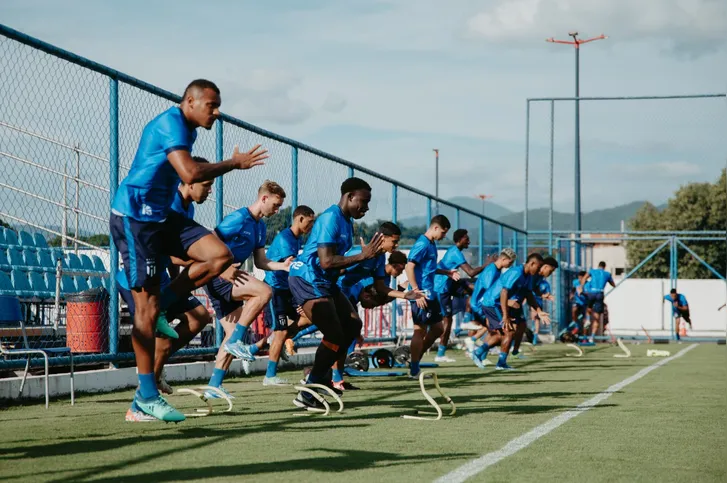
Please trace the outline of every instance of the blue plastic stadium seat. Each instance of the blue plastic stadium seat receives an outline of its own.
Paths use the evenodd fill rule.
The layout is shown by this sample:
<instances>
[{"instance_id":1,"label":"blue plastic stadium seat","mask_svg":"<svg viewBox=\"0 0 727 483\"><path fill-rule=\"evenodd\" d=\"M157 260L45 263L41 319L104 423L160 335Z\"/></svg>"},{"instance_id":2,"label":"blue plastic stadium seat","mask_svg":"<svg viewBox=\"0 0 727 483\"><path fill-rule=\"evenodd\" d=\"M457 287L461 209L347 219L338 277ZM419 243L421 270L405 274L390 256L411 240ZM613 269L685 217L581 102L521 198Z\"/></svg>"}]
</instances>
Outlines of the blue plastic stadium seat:
<instances>
[{"instance_id":1,"label":"blue plastic stadium seat","mask_svg":"<svg viewBox=\"0 0 727 483\"><path fill-rule=\"evenodd\" d=\"M0 245L4 245L6 243L5 234L5 228L1 226L0 227Z\"/></svg>"},{"instance_id":2,"label":"blue plastic stadium seat","mask_svg":"<svg viewBox=\"0 0 727 483\"><path fill-rule=\"evenodd\" d=\"M0 268L5 269L8 271L10 270L10 262L8 258L8 254L6 249L2 248L0 248Z\"/></svg>"},{"instance_id":3,"label":"blue plastic stadium seat","mask_svg":"<svg viewBox=\"0 0 727 483\"><path fill-rule=\"evenodd\" d=\"M62 294L66 294L75 293L78 291L75 283L73 277L67 275L63 275L61 279L61 290ZM50 273L46 275L51 275Z\"/></svg>"},{"instance_id":4,"label":"blue plastic stadium seat","mask_svg":"<svg viewBox=\"0 0 727 483\"><path fill-rule=\"evenodd\" d=\"M103 285L106 289L106 290L110 292L111 289L110 288L111 279L108 277L102 279L103 283Z\"/></svg>"},{"instance_id":5,"label":"blue plastic stadium seat","mask_svg":"<svg viewBox=\"0 0 727 483\"><path fill-rule=\"evenodd\" d=\"M81 270L83 269L80 258L74 253L68 253L67 257L68 259L68 265L71 270Z\"/></svg>"},{"instance_id":6,"label":"blue plastic stadium seat","mask_svg":"<svg viewBox=\"0 0 727 483\"><path fill-rule=\"evenodd\" d=\"M90 289L87 281L85 277L79 275L74 277L75 282L77 291L80 292Z\"/></svg>"},{"instance_id":7,"label":"blue plastic stadium seat","mask_svg":"<svg viewBox=\"0 0 727 483\"><path fill-rule=\"evenodd\" d=\"M67 269L69 268L68 264L63 251L59 249L57 249L52 251L52 255L54 260L56 260L60 259L62 263L62 268Z\"/></svg>"},{"instance_id":8,"label":"blue plastic stadium seat","mask_svg":"<svg viewBox=\"0 0 727 483\"><path fill-rule=\"evenodd\" d=\"M19 241L21 246L28 247L35 247L35 242L32 235L24 231L20 231L19 234Z\"/></svg>"},{"instance_id":9,"label":"blue plastic stadium seat","mask_svg":"<svg viewBox=\"0 0 727 483\"><path fill-rule=\"evenodd\" d=\"M49 250L40 250L38 256L39 254L39 263L41 267L45 269L45 271L55 271L56 267L55 266L55 261L52 254Z\"/></svg>"},{"instance_id":10,"label":"blue plastic stadium seat","mask_svg":"<svg viewBox=\"0 0 727 483\"><path fill-rule=\"evenodd\" d=\"M88 255L82 254L81 253L80 258L83 270L87 271L94 272L95 270L93 263L91 259Z\"/></svg>"},{"instance_id":11,"label":"blue plastic stadium seat","mask_svg":"<svg viewBox=\"0 0 727 483\"><path fill-rule=\"evenodd\" d=\"M41 266L39 261L38 254L36 251L28 249L28 247L23 247L23 253L25 266L30 267L34 270L41 271Z\"/></svg>"},{"instance_id":12,"label":"blue plastic stadium seat","mask_svg":"<svg viewBox=\"0 0 727 483\"><path fill-rule=\"evenodd\" d=\"M18 245L18 239L17 235L14 231L9 229L5 229L5 244L8 245Z\"/></svg>"},{"instance_id":13,"label":"blue plastic stadium seat","mask_svg":"<svg viewBox=\"0 0 727 483\"><path fill-rule=\"evenodd\" d=\"M29 281L27 273L14 268L11 272L11 279L16 296L26 298L37 296L31 287Z\"/></svg>"},{"instance_id":14,"label":"blue plastic stadium seat","mask_svg":"<svg viewBox=\"0 0 727 483\"><path fill-rule=\"evenodd\" d=\"M93 264L96 271L102 272L106 272L106 267L105 267L102 259L96 255L93 255L92 260L93 258Z\"/></svg>"},{"instance_id":15,"label":"blue plastic stadium seat","mask_svg":"<svg viewBox=\"0 0 727 483\"><path fill-rule=\"evenodd\" d=\"M18 246L13 246L8 249L8 258L11 265L14 268L25 266L25 257L24 259L22 248Z\"/></svg>"},{"instance_id":16,"label":"blue plastic stadium seat","mask_svg":"<svg viewBox=\"0 0 727 483\"><path fill-rule=\"evenodd\" d=\"M92 276L91 278L90 276L90 287L93 288L103 288L104 286L104 280L100 277L96 276Z\"/></svg>"},{"instance_id":17,"label":"blue plastic stadium seat","mask_svg":"<svg viewBox=\"0 0 727 483\"><path fill-rule=\"evenodd\" d=\"M39 248L48 248L48 244L46 239L41 233L37 232L34 234L34 238L35 246Z\"/></svg>"},{"instance_id":18,"label":"blue plastic stadium seat","mask_svg":"<svg viewBox=\"0 0 727 483\"><path fill-rule=\"evenodd\" d=\"M15 294L10 276L5 272L0 272L0 295L14 295Z\"/></svg>"},{"instance_id":19,"label":"blue plastic stadium seat","mask_svg":"<svg viewBox=\"0 0 727 483\"><path fill-rule=\"evenodd\" d=\"M36 272L30 272L29 277L30 285L32 289L39 297L44 298L51 298L53 294L48 286L45 278L42 273ZM52 287L55 289L55 286Z\"/></svg>"}]
</instances>

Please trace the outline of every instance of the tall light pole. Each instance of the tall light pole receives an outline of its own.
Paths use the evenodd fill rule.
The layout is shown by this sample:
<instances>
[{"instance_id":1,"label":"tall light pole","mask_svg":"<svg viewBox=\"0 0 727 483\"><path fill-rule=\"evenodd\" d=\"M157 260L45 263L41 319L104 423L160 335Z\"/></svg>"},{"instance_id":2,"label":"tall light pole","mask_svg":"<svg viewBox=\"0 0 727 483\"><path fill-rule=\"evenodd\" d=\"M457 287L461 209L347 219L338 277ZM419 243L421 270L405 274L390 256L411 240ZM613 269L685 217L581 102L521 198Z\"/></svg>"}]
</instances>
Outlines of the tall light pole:
<instances>
[{"instance_id":1,"label":"tall light pole","mask_svg":"<svg viewBox=\"0 0 727 483\"><path fill-rule=\"evenodd\" d=\"M433 149L435 156L435 197L439 199L439 149ZM436 210L437 214L439 213L438 206L438 200L436 206Z\"/></svg>"},{"instance_id":2,"label":"tall light pole","mask_svg":"<svg viewBox=\"0 0 727 483\"><path fill-rule=\"evenodd\" d=\"M582 228L581 203L580 157L580 124L579 95L579 57L580 45L598 40L606 39L608 37L602 34L600 36L582 40L578 38L578 32L569 32L569 36L573 38L573 41L557 40L553 38L546 39L547 42L570 45L573 45L575 50L575 154L575 204L574 211L576 232L580 232ZM575 261L576 265L580 265L581 261L580 251L577 247L575 255Z\"/></svg>"},{"instance_id":3,"label":"tall light pole","mask_svg":"<svg viewBox=\"0 0 727 483\"><path fill-rule=\"evenodd\" d=\"M482 201L482 208L481 213L484 218L485 214L485 201L488 199L493 197L493 195L480 194L475 196L478 198Z\"/></svg>"}]
</instances>

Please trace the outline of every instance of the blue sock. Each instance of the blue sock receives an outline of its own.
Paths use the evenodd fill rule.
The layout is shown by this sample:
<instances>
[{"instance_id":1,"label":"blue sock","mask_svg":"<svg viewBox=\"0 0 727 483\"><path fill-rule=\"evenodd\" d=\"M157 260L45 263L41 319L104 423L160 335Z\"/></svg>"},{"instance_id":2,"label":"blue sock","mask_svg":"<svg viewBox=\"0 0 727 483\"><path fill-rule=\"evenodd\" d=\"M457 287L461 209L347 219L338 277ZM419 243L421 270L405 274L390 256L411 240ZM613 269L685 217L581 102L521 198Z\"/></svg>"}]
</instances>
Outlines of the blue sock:
<instances>
[{"instance_id":1,"label":"blue sock","mask_svg":"<svg viewBox=\"0 0 727 483\"><path fill-rule=\"evenodd\" d=\"M486 357L489 351L489 347L487 344L483 344L483 345L475 349L474 353L478 359L482 360L485 356Z\"/></svg>"},{"instance_id":2,"label":"blue sock","mask_svg":"<svg viewBox=\"0 0 727 483\"><path fill-rule=\"evenodd\" d=\"M237 342L243 339L247 333L248 327L236 323L236 326L232 334L227 343L232 344Z\"/></svg>"},{"instance_id":3,"label":"blue sock","mask_svg":"<svg viewBox=\"0 0 727 483\"><path fill-rule=\"evenodd\" d=\"M354 339L351 344L348 348L347 350L347 354L349 354L355 351L355 348L357 343L357 339Z\"/></svg>"},{"instance_id":4,"label":"blue sock","mask_svg":"<svg viewBox=\"0 0 727 483\"><path fill-rule=\"evenodd\" d=\"M250 347L250 352L252 355L256 355L259 351L260 350L258 346L256 344L252 344Z\"/></svg>"},{"instance_id":5,"label":"blue sock","mask_svg":"<svg viewBox=\"0 0 727 483\"><path fill-rule=\"evenodd\" d=\"M471 336L470 339L474 342L476 342L477 338L475 336Z\"/></svg>"},{"instance_id":6,"label":"blue sock","mask_svg":"<svg viewBox=\"0 0 727 483\"><path fill-rule=\"evenodd\" d=\"M209 386L216 387L220 387L226 373L226 370L215 368L213 372L209 382Z\"/></svg>"},{"instance_id":7,"label":"blue sock","mask_svg":"<svg viewBox=\"0 0 727 483\"><path fill-rule=\"evenodd\" d=\"M318 330L317 326L313 325L302 330L295 335L291 340L295 341L305 336L313 333L317 331Z\"/></svg>"},{"instance_id":8,"label":"blue sock","mask_svg":"<svg viewBox=\"0 0 727 483\"><path fill-rule=\"evenodd\" d=\"M417 360L417 362L411 361L410 364L410 373L415 376L419 374L420 370L420 364Z\"/></svg>"},{"instance_id":9,"label":"blue sock","mask_svg":"<svg viewBox=\"0 0 727 483\"><path fill-rule=\"evenodd\" d=\"M159 304L161 311L165 311L171 305L179 298L177 294L172 291L169 287L167 287L161 291Z\"/></svg>"},{"instance_id":10,"label":"blue sock","mask_svg":"<svg viewBox=\"0 0 727 483\"><path fill-rule=\"evenodd\" d=\"M266 374L265 377L271 378L276 376L277 374L277 362L276 362L269 360L267 364Z\"/></svg>"},{"instance_id":11,"label":"blue sock","mask_svg":"<svg viewBox=\"0 0 727 483\"><path fill-rule=\"evenodd\" d=\"M501 352L499 356L498 362L497 365L502 366L508 365L507 364L507 362L506 362L508 354L507 352Z\"/></svg>"},{"instance_id":12,"label":"blue sock","mask_svg":"<svg viewBox=\"0 0 727 483\"><path fill-rule=\"evenodd\" d=\"M150 373L151 374L138 374L138 377L140 385L139 393L143 399L149 399L158 397L159 395L154 374Z\"/></svg>"},{"instance_id":13,"label":"blue sock","mask_svg":"<svg viewBox=\"0 0 727 483\"><path fill-rule=\"evenodd\" d=\"M441 345L438 346L437 357L441 357L445 356L446 350L448 348L444 345L439 344Z\"/></svg>"},{"instance_id":14,"label":"blue sock","mask_svg":"<svg viewBox=\"0 0 727 483\"><path fill-rule=\"evenodd\" d=\"M538 334L536 333L533 334L533 340L532 342L535 346L538 342Z\"/></svg>"},{"instance_id":15,"label":"blue sock","mask_svg":"<svg viewBox=\"0 0 727 483\"><path fill-rule=\"evenodd\" d=\"M333 369L332 372L332 381L335 382L342 382L343 380L343 372L338 369Z\"/></svg>"}]
</instances>

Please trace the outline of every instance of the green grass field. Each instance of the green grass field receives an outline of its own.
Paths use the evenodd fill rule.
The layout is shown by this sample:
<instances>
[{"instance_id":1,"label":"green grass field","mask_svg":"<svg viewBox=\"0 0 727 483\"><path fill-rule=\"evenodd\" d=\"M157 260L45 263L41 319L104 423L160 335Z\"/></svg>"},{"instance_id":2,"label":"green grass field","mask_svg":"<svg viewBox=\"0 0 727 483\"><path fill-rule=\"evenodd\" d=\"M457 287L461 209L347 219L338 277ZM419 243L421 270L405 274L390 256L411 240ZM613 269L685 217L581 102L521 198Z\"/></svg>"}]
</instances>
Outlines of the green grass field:
<instances>
[{"instance_id":1,"label":"green grass field","mask_svg":"<svg viewBox=\"0 0 727 483\"><path fill-rule=\"evenodd\" d=\"M177 425L158 423L134 424L123 421L133 391L79 397L74 408L64 399L54 401L48 411L40 404L10 406L0 412L0 479L7 481L200 481L204 480L308 482L335 481L431 481L484 454L496 451L522 434L589 399L659 360L645 357L648 345L630 346L634 356L626 360L611 357L620 350L606 345L588 351L584 359L563 356L570 349L557 345L543 347L526 360L512 362L520 371L509 373L477 370L459 351L450 353L459 362L437 369L443 388L457 403L457 415L434 423L401 419L399 415L427 407L416 382L401 378L355 380L364 390L345 394L346 412L329 416L294 416L291 389L262 387L261 376L231 379L224 385L237 396L234 413L191 419ZM727 482L727 352L724 346L702 345L650 373L511 456L477 474L470 481L660 481ZM172 396L169 401L181 407L195 405L192 397ZM674 354L687 345L657 346ZM290 379L299 379L299 372L282 374Z\"/></svg>"}]
</instances>

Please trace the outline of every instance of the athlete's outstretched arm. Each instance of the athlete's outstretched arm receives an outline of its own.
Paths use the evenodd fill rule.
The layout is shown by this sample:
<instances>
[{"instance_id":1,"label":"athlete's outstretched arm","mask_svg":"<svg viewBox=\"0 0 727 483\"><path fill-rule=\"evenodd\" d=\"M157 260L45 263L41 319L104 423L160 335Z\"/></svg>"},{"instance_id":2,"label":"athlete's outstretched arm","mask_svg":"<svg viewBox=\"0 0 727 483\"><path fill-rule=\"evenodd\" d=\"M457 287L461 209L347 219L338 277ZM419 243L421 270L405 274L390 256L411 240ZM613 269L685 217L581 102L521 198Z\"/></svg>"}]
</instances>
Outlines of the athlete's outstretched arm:
<instances>
[{"instance_id":1,"label":"athlete's outstretched arm","mask_svg":"<svg viewBox=\"0 0 727 483\"><path fill-rule=\"evenodd\" d=\"M398 290L389 288L383 279L378 279L374 281L374 287L377 293L393 298L404 299L409 300L413 300L424 297L424 293L420 290L413 290L406 292L402 292Z\"/></svg>"},{"instance_id":2,"label":"athlete's outstretched arm","mask_svg":"<svg viewBox=\"0 0 727 483\"><path fill-rule=\"evenodd\" d=\"M470 278L473 278L480 274L486 267L486 265L483 265L479 267L472 267L469 263L465 263L459 266Z\"/></svg>"},{"instance_id":3,"label":"athlete's outstretched arm","mask_svg":"<svg viewBox=\"0 0 727 483\"><path fill-rule=\"evenodd\" d=\"M264 248L257 248L253 253L254 262L256 267L262 270L269 271L289 271L290 266L294 258L292 256L287 258L282 262L278 262L268 259Z\"/></svg>"},{"instance_id":4,"label":"athlete's outstretched arm","mask_svg":"<svg viewBox=\"0 0 727 483\"><path fill-rule=\"evenodd\" d=\"M234 149L232 157L228 160L217 163L199 163L193 160L190 152L184 149L179 149L168 153L167 158L184 183L189 184L211 180L233 170L244 170L264 164L263 160L269 157L266 150L257 145L248 152L239 152L237 145Z\"/></svg>"},{"instance_id":5,"label":"athlete's outstretched arm","mask_svg":"<svg viewBox=\"0 0 727 483\"><path fill-rule=\"evenodd\" d=\"M335 269L344 269L365 260L373 258L378 255L383 241L383 235L376 233L368 244L364 245L362 239L362 248L360 253L351 256L337 255L333 245L319 245L317 251L320 265L324 270Z\"/></svg>"}]
</instances>

